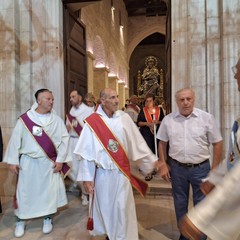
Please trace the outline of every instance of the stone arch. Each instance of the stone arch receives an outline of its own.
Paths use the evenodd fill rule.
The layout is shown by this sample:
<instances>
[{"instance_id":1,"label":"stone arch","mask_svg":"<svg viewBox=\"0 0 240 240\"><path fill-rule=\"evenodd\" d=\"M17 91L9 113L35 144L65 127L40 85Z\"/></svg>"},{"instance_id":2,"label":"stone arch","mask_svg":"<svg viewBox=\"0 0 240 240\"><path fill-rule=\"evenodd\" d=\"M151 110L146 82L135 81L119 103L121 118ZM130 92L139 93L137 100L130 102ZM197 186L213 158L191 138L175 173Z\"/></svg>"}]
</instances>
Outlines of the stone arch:
<instances>
[{"instance_id":1,"label":"stone arch","mask_svg":"<svg viewBox=\"0 0 240 240\"><path fill-rule=\"evenodd\" d=\"M94 40L93 45L93 53L95 57L95 67L105 67L106 65L106 59L105 48L102 38L98 35L97 35Z\"/></svg>"},{"instance_id":2,"label":"stone arch","mask_svg":"<svg viewBox=\"0 0 240 240\"><path fill-rule=\"evenodd\" d=\"M165 28L165 26L160 26L157 25L147 28L140 32L129 42L128 47L128 62L130 59L131 55L133 51L140 42L145 38L154 33L160 33L164 35L166 35Z\"/></svg>"}]
</instances>

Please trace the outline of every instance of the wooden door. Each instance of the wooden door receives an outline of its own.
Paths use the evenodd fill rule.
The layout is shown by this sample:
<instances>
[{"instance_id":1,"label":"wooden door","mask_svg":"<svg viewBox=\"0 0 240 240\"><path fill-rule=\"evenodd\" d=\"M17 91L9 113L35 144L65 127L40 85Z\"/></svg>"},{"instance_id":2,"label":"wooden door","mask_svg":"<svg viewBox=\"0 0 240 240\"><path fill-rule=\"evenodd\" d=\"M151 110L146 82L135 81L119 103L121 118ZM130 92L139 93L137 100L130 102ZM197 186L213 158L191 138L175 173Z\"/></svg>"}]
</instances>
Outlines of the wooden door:
<instances>
[{"instance_id":1,"label":"wooden door","mask_svg":"<svg viewBox=\"0 0 240 240\"><path fill-rule=\"evenodd\" d=\"M72 90L79 90L84 96L87 92L87 70L86 61L87 63L86 56L86 38L85 27L83 23L78 20L80 11L73 13L66 5L64 8L64 18L63 22L64 30L64 52L65 88L65 111L68 113L71 107L69 100L69 95Z\"/></svg>"}]
</instances>

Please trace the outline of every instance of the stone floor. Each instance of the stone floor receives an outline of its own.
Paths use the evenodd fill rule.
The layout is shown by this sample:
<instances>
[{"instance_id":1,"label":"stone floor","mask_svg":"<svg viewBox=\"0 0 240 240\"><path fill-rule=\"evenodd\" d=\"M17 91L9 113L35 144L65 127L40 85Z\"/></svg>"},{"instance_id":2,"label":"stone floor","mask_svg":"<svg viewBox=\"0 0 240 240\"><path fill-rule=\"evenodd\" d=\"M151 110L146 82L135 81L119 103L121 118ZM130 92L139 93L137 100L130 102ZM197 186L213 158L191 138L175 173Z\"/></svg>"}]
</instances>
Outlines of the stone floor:
<instances>
[{"instance_id":1,"label":"stone floor","mask_svg":"<svg viewBox=\"0 0 240 240\"><path fill-rule=\"evenodd\" d=\"M170 185L165 183L157 176L149 182L149 192L145 198L142 198L139 194L135 193L135 198L139 231L139 240L177 240L179 235L176 224L173 202ZM95 237L90 237L86 228L86 223L88 212L88 207L81 204L81 200L78 192L67 192L69 203L66 207L60 209L54 218L54 228L51 233L46 235L42 233L41 229L42 227L42 219L36 219L28 221L25 234L21 239L26 240L34 240L38 239L49 240L73 240L77 239L84 240L101 240L105 239L105 236ZM15 239L13 234L15 219L12 207L12 198L6 197L1 197L3 212L0 216L0 240L6 240Z\"/></svg>"}]
</instances>

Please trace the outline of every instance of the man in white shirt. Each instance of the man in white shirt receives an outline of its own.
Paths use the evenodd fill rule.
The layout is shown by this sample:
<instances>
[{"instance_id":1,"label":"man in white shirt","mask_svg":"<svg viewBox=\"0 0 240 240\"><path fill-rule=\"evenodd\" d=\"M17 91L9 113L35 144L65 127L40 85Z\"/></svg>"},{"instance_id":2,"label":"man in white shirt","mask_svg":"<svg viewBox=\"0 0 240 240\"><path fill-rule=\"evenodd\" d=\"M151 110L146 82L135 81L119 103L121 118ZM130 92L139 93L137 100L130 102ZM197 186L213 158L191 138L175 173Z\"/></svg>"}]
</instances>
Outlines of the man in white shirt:
<instances>
[{"instance_id":1,"label":"man in white shirt","mask_svg":"<svg viewBox=\"0 0 240 240\"><path fill-rule=\"evenodd\" d=\"M188 212L189 188L191 184L193 192L193 201L194 205L201 201L204 197L204 195L199 188L202 181L208 174L210 170L210 143L213 147L213 155L212 168L216 168L221 161L222 153L222 138L219 130L213 116L210 114L194 107L195 98L195 94L193 90L189 88L185 88L176 92L175 96L179 111L170 114L165 116L157 133L157 138L160 140L159 145L159 162L160 174L164 180L172 182L173 195L177 221L178 221ZM167 145L169 142L169 163L167 163ZM179 239L180 240L186 239L182 234Z\"/></svg>"},{"instance_id":2,"label":"man in white shirt","mask_svg":"<svg viewBox=\"0 0 240 240\"><path fill-rule=\"evenodd\" d=\"M203 233L213 240L227 240L229 239L234 240L239 239L240 233L240 193L239 189L240 179L240 148L239 150L240 142L240 118L238 117L234 122L231 130L228 153L226 160L218 168L211 171L208 177L208 181L204 182L203 185L205 191L208 196L195 207L190 210L188 214L184 217L180 223L180 228L183 234L190 239L198 240L202 238ZM240 93L240 58L235 66L232 69L234 74L234 78L237 80L238 90Z\"/></svg>"}]
</instances>

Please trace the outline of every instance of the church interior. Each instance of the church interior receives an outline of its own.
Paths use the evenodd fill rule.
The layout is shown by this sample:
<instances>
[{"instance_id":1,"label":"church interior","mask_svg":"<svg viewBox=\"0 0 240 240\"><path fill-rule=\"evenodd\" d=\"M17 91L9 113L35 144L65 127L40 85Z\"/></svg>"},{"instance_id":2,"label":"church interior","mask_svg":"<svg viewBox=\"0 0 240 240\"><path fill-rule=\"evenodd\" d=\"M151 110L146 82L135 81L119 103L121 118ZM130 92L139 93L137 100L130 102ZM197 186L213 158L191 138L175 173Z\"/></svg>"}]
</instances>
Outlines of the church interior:
<instances>
[{"instance_id":1,"label":"church interior","mask_svg":"<svg viewBox=\"0 0 240 240\"><path fill-rule=\"evenodd\" d=\"M39 0L1 0L0 15L0 123L2 134L2 147L3 155L17 120L21 113L27 111L34 102L34 93L40 88L52 89L54 97L54 109L63 120L71 107L69 95L72 90L79 89L83 94L92 93L97 101L101 90L107 87L117 90L119 97L119 108L123 109L132 94L137 95L140 106L146 94L153 93L159 102L165 101L166 112L169 113L177 109L175 102L175 91L185 87L192 87L196 93L196 106L214 115L224 140L224 152L227 152L230 124L239 112L240 103L231 69L237 61L240 44L240 20L239 16L240 4L238 0L227 1L223 0L216 1L194 0L181 1L177 0ZM165 182L157 175L149 183L148 195L143 199L137 192L135 196L139 233L139 240L177 240L179 236L173 203L171 185ZM107 236L91 237L86 229L86 223L88 215L88 206L82 206L78 191L67 191L69 204L60 210L54 219L54 231L46 236L40 231L41 219L35 219L28 222L26 234L21 239L28 240L40 239L85 240L105 240ZM12 204L15 186L5 164L0 162L0 196L1 202L0 225L0 239L6 240L15 239L13 232L15 219ZM145 178L134 168L135 172L141 179ZM152 72L149 77L148 68ZM65 182L68 187L68 177Z\"/></svg>"}]
</instances>

